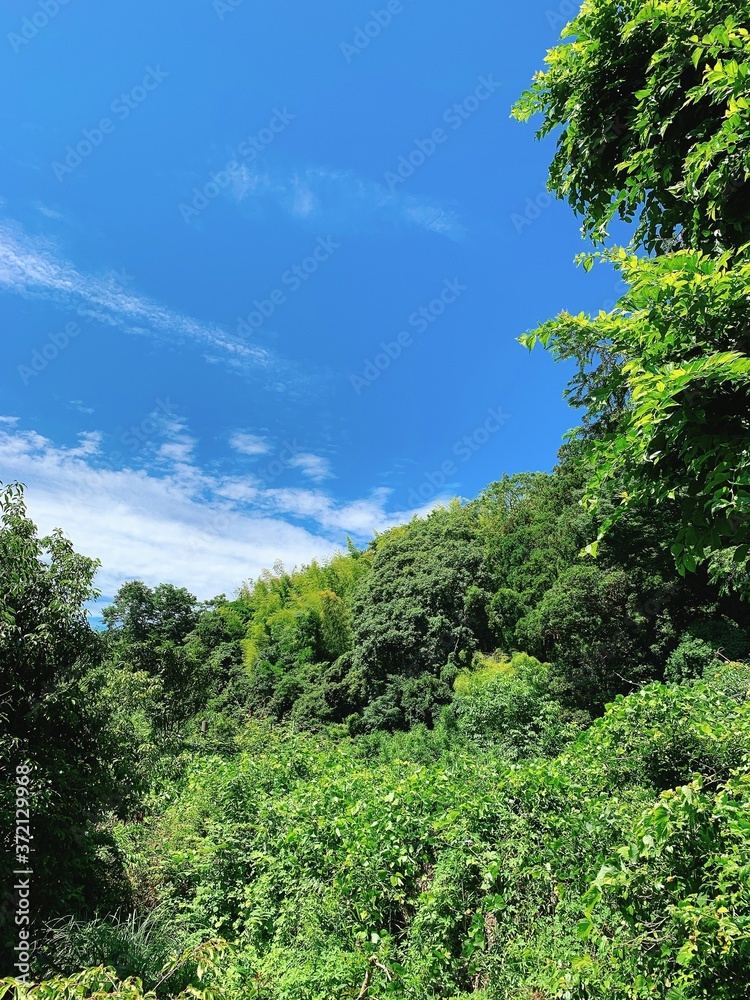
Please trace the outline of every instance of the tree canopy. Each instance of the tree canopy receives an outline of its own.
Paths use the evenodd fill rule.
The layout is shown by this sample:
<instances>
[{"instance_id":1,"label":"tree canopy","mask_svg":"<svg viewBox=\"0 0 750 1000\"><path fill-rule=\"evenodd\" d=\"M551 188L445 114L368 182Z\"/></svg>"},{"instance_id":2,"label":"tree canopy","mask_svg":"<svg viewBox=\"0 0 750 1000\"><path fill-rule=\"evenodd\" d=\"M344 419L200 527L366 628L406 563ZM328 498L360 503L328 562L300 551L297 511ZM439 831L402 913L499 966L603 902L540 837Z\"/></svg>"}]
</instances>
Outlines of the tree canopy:
<instances>
[{"instance_id":1,"label":"tree canopy","mask_svg":"<svg viewBox=\"0 0 750 1000\"><path fill-rule=\"evenodd\" d=\"M585 232L600 241L606 237L611 219L637 220L636 241L655 251L675 237L684 246L713 254L742 247L750 238L750 202L747 185L750 174L750 26L746 4L725 0L587 0L563 33L563 42L547 53L546 67L515 106L514 115L523 120L542 113L541 138L560 129L550 172L550 187L583 217Z\"/></svg>"},{"instance_id":2,"label":"tree canopy","mask_svg":"<svg viewBox=\"0 0 750 1000\"><path fill-rule=\"evenodd\" d=\"M604 242L614 216L637 221L631 249L609 249L600 258L620 270L630 288L612 312L592 316L563 314L520 338L529 348L539 342L561 360L575 359L579 369L567 392L572 403L585 411L581 434L590 468L587 499L594 506L617 487L621 505L602 521L602 536L623 511L645 505L663 511L676 499L681 513L671 548L682 573L707 560L738 587L747 589L750 495L750 331L747 312L750 211L747 182L750 175L750 33L745 5L699 0L618 2L588 0L565 31L566 41L547 54L547 67L514 109L522 120L542 113L541 137L561 128L548 185L583 217L585 232Z\"/></svg>"}]
</instances>

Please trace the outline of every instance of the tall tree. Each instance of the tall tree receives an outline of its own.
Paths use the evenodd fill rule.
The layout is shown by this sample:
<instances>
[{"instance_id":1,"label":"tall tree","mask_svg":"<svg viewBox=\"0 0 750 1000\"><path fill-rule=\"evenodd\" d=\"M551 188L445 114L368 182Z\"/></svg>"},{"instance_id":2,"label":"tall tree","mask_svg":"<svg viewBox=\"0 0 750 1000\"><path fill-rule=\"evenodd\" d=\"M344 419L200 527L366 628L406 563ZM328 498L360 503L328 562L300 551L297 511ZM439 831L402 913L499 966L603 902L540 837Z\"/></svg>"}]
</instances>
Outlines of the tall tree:
<instances>
[{"instance_id":1,"label":"tall tree","mask_svg":"<svg viewBox=\"0 0 750 1000\"><path fill-rule=\"evenodd\" d=\"M548 66L514 109L519 118L544 114L540 136L561 128L549 186L583 216L585 229L595 240L604 241L613 216L638 220L633 243L662 254L651 259L621 249L602 255L620 269L631 288L612 313L593 317L564 314L520 339L531 348L538 340L560 360L575 359L579 369L568 390L572 403L585 409L582 435L591 469L587 501L596 507L618 483L622 503L602 522L602 535L628 508L651 507L658 513L678 502L680 515L672 551L683 574L709 558L731 583L750 593L747 570L750 539L750 321L748 316L750 213L747 182L750 174L750 7L713 0L588 0L564 34L569 40L547 55Z\"/></svg>"},{"instance_id":2,"label":"tall tree","mask_svg":"<svg viewBox=\"0 0 750 1000\"><path fill-rule=\"evenodd\" d=\"M92 584L98 562L76 553L60 531L41 539L27 515L22 488L17 483L0 490L0 688L3 722L0 743L0 812L3 840L0 873L3 888L13 886L12 870L17 866L17 844L13 829L17 767L27 767L32 874L30 890L35 920L107 903L105 861L109 841L96 827L104 810L117 807L125 793L130 747L115 742L109 729L106 706L100 695L103 679L96 669L100 646L87 618L86 604L96 593ZM4 963L8 960L16 930L13 920L14 900L12 893L0 899L0 947Z\"/></svg>"},{"instance_id":3,"label":"tall tree","mask_svg":"<svg viewBox=\"0 0 750 1000\"><path fill-rule=\"evenodd\" d=\"M550 172L550 187L582 216L586 232L602 240L613 217L638 220L636 239L652 250L677 235L684 245L713 252L743 246L750 238L750 204L747 182L750 177L750 10L745 0L585 0L578 15L563 32L563 43L547 53L547 69L539 74L513 110L521 121L541 112L540 138L560 129Z\"/></svg>"}]
</instances>

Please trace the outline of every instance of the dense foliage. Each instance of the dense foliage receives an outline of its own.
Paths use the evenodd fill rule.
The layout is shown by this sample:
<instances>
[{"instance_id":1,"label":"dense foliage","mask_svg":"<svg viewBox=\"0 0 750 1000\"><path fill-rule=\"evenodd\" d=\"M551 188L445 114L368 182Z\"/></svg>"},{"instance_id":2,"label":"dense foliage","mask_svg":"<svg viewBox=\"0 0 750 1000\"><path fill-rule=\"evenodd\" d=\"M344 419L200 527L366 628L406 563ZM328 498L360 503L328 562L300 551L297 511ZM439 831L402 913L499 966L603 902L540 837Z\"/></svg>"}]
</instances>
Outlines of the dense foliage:
<instances>
[{"instance_id":1,"label":"dense foliage","mask_svg":"<svg viewBox=\"0 0 750 1000\"><path fill-rule=\"evenodd\" d=\"M515 108L520 119L542 113L541 136L561 127L549 186L583 215L585 230L602 242L614 215L638 221L632 244L657 254L649 258L618 248L603 254L621 270L630 288L613 312L592 317L563 314L520 339L531 348L538 340L559 359L576 359L579 370L570 387L570 401L586 410L582 432L591 471L587 500L598 506L619 487L622 502L601 525L603 535L623 510L647 506L659 511L677 502L681 518L672 551L682 572L710 559L714 571L746 586L750 561L750 345L747 310L750 207L747 182L750 177L750 6L714 0L627 0L586 0L577 18L565 30L566 41L547 55L548 66Z\"/></svg>"},{"instance_id":2,"label":"dense foliage","mask_svg":"<svg viewBox=\"0 0 750 1000\"><path fill-rule=\"evenodd\" d=\"M552 472L504 476L468 503L456 501L320 563L288 571L279 564L227 597L201 603L183 587L127 582L104 612L105 631L93 632L85 616L97 564L76 554L61 533L39 540L18 485L0 491L0 757L4 887L19 861L14 775L34 809L34 949L28 981L0 980L0 996L45 1000L118 996L132 1000L315 1000L475 996L483 1000L745 1000L750 982L750 620L749 609L750 428L748 122L749 10L721 0L588 0L516 110L519 117L543 113L542 135L560 129L550 186L583 215L586 232L602 242L614 216L638 220L632 247L605 251L630 288L612 314L561 316L522 338L578 365L568 396L584 413ZM13 972L16 929L11 892L0 901L0 975Z\"/></svg>"},{"instance_id":3,"label":"dense foliage","mask_svg":"<svg viewBox=\"0 0 750 1000\"><path fill-rule=\"evenodd\" d=\"M611 255L631 286L613 313L593 317L562 315L523 339L530 347L538 340L560 360L575 359L580 367L568 393L574 405L586 408L586 437L593 470L589 493L600 502L618 482L625 502L619 509L650 504L662 510L678 498L680 520L672 549L683 569L693 570L698 562L729 547L743 575L748 563L750 536L750 331L747 314L750 263L733 263L727 255L714 259L694 251L682 251L645 261L622 251Z\"/></svg>"},{"instance_id":4,"label":"dense foliage","mask_svg":"<svg viewBox=\"0 0 750 1000\"><path fill-rule=\"evenodd\" d=\"M28 866L36 871L35 904L41 913L66 912L79 906L112 905L127 898L127 886L120 880L116 853L108 832L97 824L104 810L125 808L137 789L127 766L136 744L116 737L109 724L105 672L99 668L98 643L88 623L84 603L94 594L92 583L97 564L75 552L60 532L41 539L26 514L22 490L13 486L0 492L0 809L3 837L0 871L4 893L0 899L0 934L5 948L14 934L13 869ZM17 767L25 763L33 769L34 840L16 841L12 824L15 808Z\"/></svg>"},{"instance_id":5,"label":"dense foliage","mask_svg":"<svg viewBox=\"0 0 750 1000\"><path fill-rule=\"evenodd\" d=\"M506 477L466 504L455 503L320 564L287 573L280 565L237 593L202 605L183 589L129 582L105 611L106 632L91 633L82 611L93 567L59 538L58 555L78 582L65 611L77 645L65 668L87 694L78 719L96 727L98 768L112 782L118 760L130 755L127 782L98 802L99 823L81 828L100 845L95 859L39 838L37 870L61 870L70 883L89 887L76 898L58 890L40 898L36 970L54 990L173 995L200 982L212 994L280 998L382 995L563 996L618 996L624 982L641 984L631 997L665 996L663 984L696 998L716 966L747 963L742 927L743 883L730 880L747 846L741 816L750 739L747 711L750 670L737 663L750 652L746 606L698 573L679 579L668 549L675 522L658 525L631 515L619 521L594 562L579 555L597 525L579 503L583 485L577 450L568 446L555 473ZM35 608L41 622L60 605L50 589L20 596L57 572L24 513L21 492L10 490L2 535L5 551L17 553L17 605ZM46 780L30 729L15 757L32 762L34 798ZM710 879L696 886L687 876L698 855L703 874L720 865L724 900ZM684 833L698 818L719 838L685 847ZM667 887L656 911L638 902L655 880ZM44 732L46 753L66 752L65 729ZM82 762L71 747L66 772L75 781ZM739 996L729 976L723 997ZM56 816L63 831L73 819Z\"/></svg>"},{"instance_id":6,"label":"dense foliage","mask_svg":"<svg viewBox=\"0 0 750 1000\"><path fill-rule=\"evenodd\" d=\"M547 69L537 74L533 86L516 105L515 115L524 121L539 112L545 117L538 135L546 136L560 128L550 174L550 187L583 217L585 232L598 240L605 238L612 218L638 219L637 239L654 251L676 236L685 246L713 253L744 245L750 237L750 205L746 187L750 174L750 128L747 120L750 95L750 19L746 0L623 0L584 0L579 13L563 32L563 43L546 54Z\"/></svg>"}]
</instances>

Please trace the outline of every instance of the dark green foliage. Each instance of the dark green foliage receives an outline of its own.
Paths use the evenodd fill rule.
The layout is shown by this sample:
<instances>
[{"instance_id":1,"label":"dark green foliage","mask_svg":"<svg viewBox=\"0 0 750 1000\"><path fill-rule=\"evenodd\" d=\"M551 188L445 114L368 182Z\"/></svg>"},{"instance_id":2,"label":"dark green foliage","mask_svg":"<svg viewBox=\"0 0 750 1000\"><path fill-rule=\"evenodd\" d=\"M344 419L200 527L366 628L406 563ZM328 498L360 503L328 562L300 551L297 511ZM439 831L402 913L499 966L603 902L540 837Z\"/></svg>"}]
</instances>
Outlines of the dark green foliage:
<instances>
[{"instance_id":1,"label":"dark green foliage","mask_svg":"<svg viewBox=\"0 0 750 1000\"><path fill-rule=\"evenodd\" d=\"M646 667L640 668L638 660L647 648L650 622L643 612L642 599L631 576L621 570L604 571L600 566L580 565L569 569L562 574L531 613L524 618L517 630L526 648L554 662L565 681L569 697L578 706L600 709L621 690L635 687L654 673ZM620 672L625 669L630 672L628 678Z\"/></svg>"},{"instance_id":2,"label":"dark green foliage","mask_svg":"<svg viewBox=\"0 0 750 1000\"><path fill-rule=\"evenodd\" d=\"M249 694L247 679L243 670L241 640L246 632L244 622L222 596L201 607L196 598L183 588L163 584L153 590L138 580L121 586L112 605L104 609L103 617L107 625L106 648L111 660L110 677L113 697L127 713L139 708L158 737L179 731L195 714L208 707L215 699L228 710L247 701Z\"/></svg>"},{"instance_id":3,"label":"dark green foliage","mask_svg":"<svg viewBox=\"0 0 750 1000\"><path fill-rule=\"evenodd\" d=\"M170 584L162 584L153 590L138 580L123 585L115 597L113 604L104 609L103 618L110 632L119 640L131 645L138 644L181 643L198 623L197 599L184 588L177 588Z\"/></svg>"},{"instance_id":4,"label":"dark green foliage","mask_svg":"<svg viewBox=\"0 0 750 1000\"><path fill-rule=\"evenodd\" d=\"M491 582L473 508L454 504L450 508L437 510L424 520L416 520L377 539L372 569L355 593L353 603L354 651L346 682L350 688L351 708L363 713L363 726L391 728L431 720L436 707L450 699L449 688L441 676L446 666L470 663L472 654L490 640L488 617Z\"/></svg>"},{"instance_id":5,"label":"dark green foliage","mask_svg":"<svg viewBox=\"0 0 750 1000\"><path fill-rule=\"evenodd\" d=\"M119 856L106 830L95 825L105 809L122 807L137 789L126 770L134 748L126 739L118 740L110 726L104 694L105 676L96 668L99 645L86 617L85 602L91 598L97 562L77 554L59 531L41 540L27 516L21 487L11 486L0 490L0 680L2 727L0 739L0 813L2 829L0 920L0 963L10 972L10 945L15 944L13 868L29 866L34 872L33 915L37 922L49 916L89 907L127 892L118 873ZM16 767L29 764L28 793L32 840L16 845L14 838Z\"/></svg>"},{"instance_id":6,"label":"dark green foliage","mask_svg":"<svg viewBox=\"0 0 750 1000\"><path fill-rule=\"evenodd\" d=\"M158 997L166 997L178 992L196 979L196 964L194 960L176 964L171 973L165 974L164 969L175 957L183 954L192 945L211 936L206 930L190 932L184 921L180 923L168 909L161 907L140 918L135 912L128 914L115 913L107 917L97 917L85 922L70 917L49 922L38 962L47 975L53 971L69 976L84 968L103 965L113 968L121 981L134 975L141 979L144 990L155 990Z\"/></svg>"},{"instance_id":7,"label":"dark green foliage","mask_svg":"<svg viewBox=\"0 0 750 1000\"><path fill-rule=\"evenodd\" d=\"M554 665L556 696L572 708L600 714L606 701L647 681L664 677L665 663L684 637L702 629L721 628L715 647L728 644L734 657L746 655L742 629L747 609L700 572L682 581L675 572L670 546L677 521L675 509L659 518L635 510L620 518L600 547L597 561L581 557L581 550L597 536L597 517L580 506L585 478L580 446L567 445L553 474L506 476L469 503L455 503L377 537L367 552L335 557L329 566L313 565L295 573L267 573L233 603L203 616L200 627L208 632L210 616L233 614L234 643L241 634L246 675L240 684L244 706L251 712L315 728L345 721L351 734L435 723L452 697L453 680L477 653L525 651ZM190 661L190 678L201 678L197 689L206 690L205 670L217 632Z\"/></svg>"}]
</instances>

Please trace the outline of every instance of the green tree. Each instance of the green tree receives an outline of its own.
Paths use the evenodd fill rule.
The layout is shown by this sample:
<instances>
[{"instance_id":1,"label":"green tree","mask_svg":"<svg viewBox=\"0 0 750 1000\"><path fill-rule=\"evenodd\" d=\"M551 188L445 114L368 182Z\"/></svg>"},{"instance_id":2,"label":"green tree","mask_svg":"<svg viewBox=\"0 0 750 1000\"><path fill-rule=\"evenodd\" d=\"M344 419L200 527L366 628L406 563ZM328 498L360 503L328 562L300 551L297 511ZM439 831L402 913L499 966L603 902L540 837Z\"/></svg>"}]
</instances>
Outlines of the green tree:
<instances>
[{"instance_id":1,"label":"green tree","mask_svg":"<svg viewBox=\"0 0 750 1000\"><path fill-rule=\"evenodd\" d=\"M27 516L22 487L16 483L0 490L0 687L3 721L0 743L0 810L3 840L0 873L3 889L13 885L12 870L17 867L13 825L17 765L27 764L30 768L28 791L33 852L33 911L37 922L53 915L107 904L107 900L128 898L120 882L112 843L97 824L104 811L127 802L131 779L127 771L133 747L115 741L102 692L105 678L97 667L101 646L87 619L86 603L96 596L93 581L98 562L77 553L60 531L39 539L34 523ZM7 963L15 932L12 914L15 902L12 893L0 899L0 942L3 964Z\"/></svg>"},{"instance_id":2,"label":"green tree","mask_svg":"<svg viewBox=\"0 0 750 1000\"><path fill-rule=\"evenodd\" d=\"M204 705L210 694L206 660L196 661L195 654L191 657L185 643L200 621L200 610L197 598L184 588L178 588L171 584L161 584L152 589L141 581L130 581L120 586L112 604L104 609L103 618L107 626L106 643L111 656L111 669L146 675L156 682L150 686L150 696L144 703L149 718L161 732L176 730ZM206 650L198 638L199 648Z\"/></svg>"},{"instance_id":3,"label":"green tree","mask_svg":"<svg viewBox=\"0 0 750 1000\"><path fill-rule=\"evenodd\" d=\"M417 519L382 536L373 544L375 559L372 570L354 594L354 646L347 678L352 708L365 709L368 728L403 726L408 715L415 721L431 721L441 704L450 699L450 685L458 665L470 663L472 654L490 640L487 613L491 591L491 580L479 534L479 521L474 509L455 501L447 508L437 509L425 519ZM415 684L415 679L432 676L439 684L422 680Z\"/></svg>"},{"instance_id":4,"label":"green tree","mask_svg":"<svg viewBox=\"0 0 750 1000\"><path fill-rule=\"evenodd\" d=\"M629 220L639 215L634 241L663 254L649 260L621 249L606 252L631 288L613 312L592 317L563 314L520 339L531 348L538 340L560 360L574 359L579 367L567 394L585 413L581 434L590 471L587 500L595 506L617 486L621 502L600 524L601 537L628 508L648 507L657 517L677 500L681 517L672 541L674 558L683 574L711 557L717 574L749 593L747 568L750 549L750 330L748 320L750 209L746 183L750 175L750 37L747 6L717 0L630 0L588 0L565 33L570 40L547 55L548 66L515 108L519 118L544 115L540 136L561 128L549 185L583 217L585 231L601 242L614 215ZM728 548L739 573L721 556Z\"/></svg>"},{"instance_id":5,"label":"green tree","mask_svg":"<svg viewBox=\"0 0 750 1000\"><path fill-rule=\"evenodd\" d=\"M614 216L630 221L638 216L636 238L652 251L674 236L687 246L714 252L738 247L750 240L750 202L746 185L750 175L750 40L747 2L732 0L585 0L578 15L563 32L563 42L547 54L547 69L539 74L513 110L521 121L542 113L541 137L558 131L557 150L550 171L550 188L582 215L585 232L602 241Z\"/></svg>"},{"instance_id":6,"label":"green tree","mask_svg":"<svg viewBox=\"0 0 750 1000\"><path fill-rule=\"evenodd\" d=\"M171 584L160 584L154 590L138 580L125 583L119 589L111 605L104 609L103 618L113 637L128 644L169 641L181 643L196 626L199 619L198 600L184 588L178 588Z\"/></svg>"}]
</instances>

